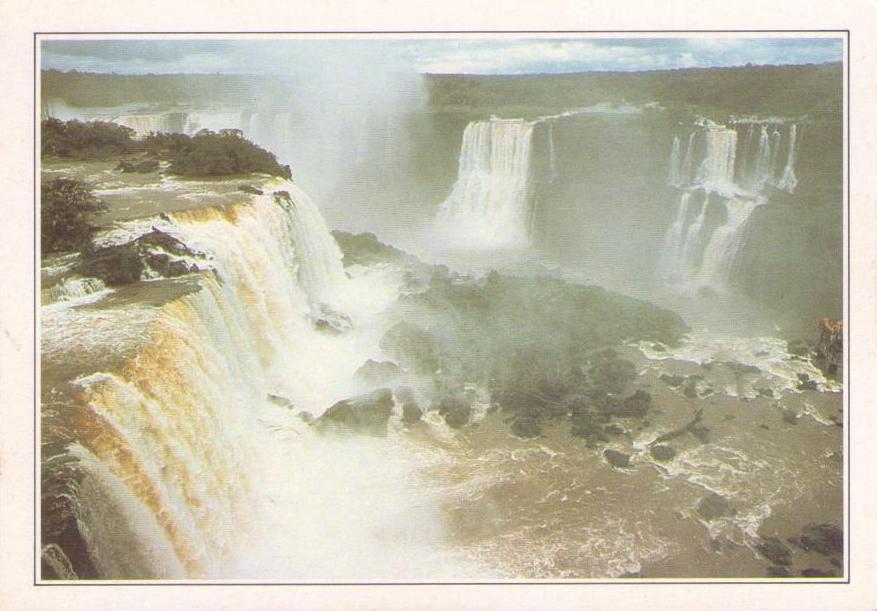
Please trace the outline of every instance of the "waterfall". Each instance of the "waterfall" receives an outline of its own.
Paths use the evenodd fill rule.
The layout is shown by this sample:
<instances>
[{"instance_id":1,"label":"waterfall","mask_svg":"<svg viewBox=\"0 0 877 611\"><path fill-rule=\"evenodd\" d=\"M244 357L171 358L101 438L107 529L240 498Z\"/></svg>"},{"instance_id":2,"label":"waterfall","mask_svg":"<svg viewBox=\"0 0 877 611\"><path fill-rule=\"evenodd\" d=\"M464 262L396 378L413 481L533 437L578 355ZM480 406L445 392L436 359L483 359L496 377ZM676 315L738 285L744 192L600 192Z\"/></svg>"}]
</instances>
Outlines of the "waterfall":
<instances>
[{"instance_id":1,"label":"waterfall","mask_svg":"<svg viewBox=\"0 0 877 611\"><path fill-rule=\"evenodd\" d=\"M470 123L464 131L459 160L458 177L451 194L441 205L436 218L436 228L444 243L452 248L470 250L525 247L529 245L528 225L530 218L529 192L531 145L534 124L523 120L503 120L495 119Z\"/></svg>"},{"instance_id":2,"label":"waterfall","mask_svg":"<svg viewBox=\"0 0 877 611\"><path fill-rule=\"evenodd\" d=\"M682 182L686 184L692 180L692 175L693 163L692 158L695 139L697 132L693 131L689 136L681 173Z\"/></svg>"},{"instance_id":3,"label":"waterfall","mask_svg":"<svg viewBox=\"0 0 877 611\"><path fill-rule=\"evenodd\" d=\"M670 277L682 267L684 247L684 233L686 226L691 195L690 191L684 191L681 196L679 205L674 222L668 229L664 238L664 246L658 268L663 277Z\"/></svg>"},{"instance_id":4,"label":"waterfall","mask_svg":"<svg viewBox=\"0 0 877 611\"><path fill-rule=\"evenodd\" d=\"M680 260L681 266L680 270L683 276L688 276L691 270L697 268L698 264L698 257L703 241L703 232L709 200L707 195L702 204L700 211L695 219L688 227L682 237L681 256Z\"/></svg>"},{"instance_id":5,"label":"waterfall","mask_svg":"<svg viewBox=\"0 0 877 611\"><path fill-rule=\"evenodd\" d=\"M766 126L761 126L757 151L753 170L749 178L748 183L749 188L757 191L761 189L765 184L771 180L771 146L769 137Z\"/></svg>"},{"instance_id":6,"label":"waterfall","mask_svg":"<svg viewBox=\"0 0 877 611\"><path fill-rule=\"evenodd\" d=\"M762 202L749 199L732 199L726 202L728 217L727 222L715 230L705 248L699 272L699 280L701 284L712 286L716 288L725 288L734 264L743 244L746 226L752 213Z\"/></svg>"},{"instance_id":7,"label":"waterfall","mask_svg":"<svg viewBox=\"0 0 877 611\"><path fill-rule=\"evenodd\" d=\"M383 327L362 325L342 335L318 332L309 319L313 301L356 303L358 317L377 316L398 294L398 286L378 284L380 277L363 276L348 302L343 300L351 282L340 266L340 254L312 201L290 181L274 180L247 203L174 212L154 222L206 256L210 267L184 285L163 279L135 286L150 299L124 300L98 308L42 308L43 356L47 363L69 363L72 354L100 368L71 380L75 391L61 410L43 405L45 430L62 432L63 448L44 458L44 469L69 463L72 481L47 503L44 490L44 517L58 507L70 512L98 577L116 579L213 578L358 579L440 575L447 565L436 559L440 545L433 501L418 495L409 484L418 457L403 446L360 438L332 441L316 435L298 416L306 412L317 417L334 402L358 393L354 373L367 359L377 357ZM61 575L73 574L64 540L43 542L43 559ZM394 297L377 306L373 296L385 290ZM391 539L396 554L380 554ZM271 400L271 395L285 399L283 406Z\"/></svg>"},{"instance_id":8,"label":"waterfall","mask_svg":"<svg viewBox=\"0 0 877 611\"><path fill-rule=\"evenodd\" d=\"M554 137L554 127L552 122L548 122L549 144L549 157L550 175L549 182L553 183L558 177L556 158L555 142Z\"/></svg>"},{"instance_id":9,"label":"waterfall","mask_svg":"<svg viewBox=\"0 0 877 611\"><path fill-rule=\"evenodd\" d=\"M789 130L789 140L787 161L782 175L777 185L778 188L786 191L792 193L797 185L798 181L794 169L797 157L797 126L793 123Z\"/></svg>"},{"instance_id":10,"label":"waterfall","mask_svg":"<svg viewBox=\"0 0 877 611\"><path fill-rule=\"evenodd\" d=\"M770 183L774 183L777 172L777 167L779 154L781 143L781 135L778 129L774 129L770 136L770 143L769 176L768 180Z\"/></svg>"},{"instance_id":11,"label":"waterfall","mask_svg":"<svg viewBox=\"0 0 877 611\"><path fill-rule=\"evenodd\" d=\"M671 150L670 161L670 165L668 175L668 184L672 186L679 186L683 182L681 178L680 155L680 142L678 136L674 136Z\"/></svg>"},{"instance_id":12,"label":"waterfall","mask_svg":"<svg viewBox=\"0 0 877 611\"><path fill-rule=\"evenodd\" d=\"M735 130L722 127L709 127L706 132L706 155L698 170L698 182L722 187L733 183L736 150L737 134Z\"/></svg>"}]
</instances>

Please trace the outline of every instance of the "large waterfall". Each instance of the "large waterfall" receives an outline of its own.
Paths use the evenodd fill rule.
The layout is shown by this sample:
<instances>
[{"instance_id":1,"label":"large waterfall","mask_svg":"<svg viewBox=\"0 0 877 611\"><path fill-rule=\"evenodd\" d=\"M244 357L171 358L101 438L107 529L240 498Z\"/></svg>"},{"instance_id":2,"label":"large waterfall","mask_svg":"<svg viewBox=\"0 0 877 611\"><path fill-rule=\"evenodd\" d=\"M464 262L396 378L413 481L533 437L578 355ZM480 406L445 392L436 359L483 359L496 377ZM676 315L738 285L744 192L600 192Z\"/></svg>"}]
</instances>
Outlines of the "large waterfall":
<instances>
[{"instance_id":1,"label":"large waterfall","mask_svg":"<svg viewBox=\"0 0 877 611\"><path fill-rule=\"evenodd\" d=\"M531 209L529 197L531 149L534 123L521 120L494 119L472 122L465 129L461 146L457 181L450 196L442 203L436 218L436 229L444 245L456 249L479 250L526 247L529 243L528 231L530 223Z\"/></svg>"},{"instance_id":2,"label":"large waterfall","mask_svg":"<svg viewBox=\"0 0 877 611\"><path fill-rule=\"evenodd\" d=\"M741 251L750 217L756 208L765 203L768 186L793 194L798 181L795 172L797 145L797 124L762 123L742 121L730 128L710 122L702 122L698 129L689 134L683 155L683 141L678 135L674 136L671 147L667 184L681 191L674 219L665 234L663 250L657 271L662 277L690 284L726 288L735 262ZM780 155L785 153L785 166L780 170Z\"/></svg>"},{"instance_id":3,"label":"large waterfall","mask_svg":"<svg viewBox=\"0 0 877 611\"><path fill-rule=\"evenodd\" d=\"M45 362L69 362L72 354L99 367L72 380L75 391L62 409L43 412L45 430L63 432L63 449L44 458L50 481L64 479L63 485L44 485L44 508L67 508L76 524L94 571L102 578L272 577L290 579L426 576L441 569L434 564L438 542L427 499L412 497L410 459L396 447L367 439L335 440L318 438L302 419L317 416L336 401L360 392L353 373L369 358L378 356L382 328L371 319L398 296L398 286L379 277L347 277L341 266L340 253L313 202L291 181L275 180L249 203L193 209L147 220L208 256L208 268L185 287L160 278L137 288L156 299L110 301L102 308L46 307L42 315ZM318 331L312 321L314 308L327 302L354 320L352 328L341 334ZM44 545L44 558L62 574L70 574L65 555L78 550ZM386 542L386 531L399 538L400 557L373 562L374 550ZM418 536L392 522L400 502ZM105 369L93 355L110 351L123 361Z\"/></svg>"}]
</instances>

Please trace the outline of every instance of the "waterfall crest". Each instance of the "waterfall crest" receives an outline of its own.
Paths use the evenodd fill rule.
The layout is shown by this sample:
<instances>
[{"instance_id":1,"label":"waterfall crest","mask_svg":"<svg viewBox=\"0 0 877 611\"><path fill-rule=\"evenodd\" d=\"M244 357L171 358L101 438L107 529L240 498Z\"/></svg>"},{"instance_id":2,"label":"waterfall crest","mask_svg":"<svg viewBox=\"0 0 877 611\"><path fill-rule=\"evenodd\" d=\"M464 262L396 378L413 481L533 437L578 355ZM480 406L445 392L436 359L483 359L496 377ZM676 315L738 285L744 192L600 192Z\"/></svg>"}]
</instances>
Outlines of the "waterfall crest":
<instances>
[{"instance_id":1,"label":"waterfall crest","mask_svg":"<svg viewBox=\"0 0 877 611\"><path fill-rule=\"evenodd\" d=\"M530 241L528 231L531 212L529 197L531 148L534 123L521 120L503 120L494 118L488 121L476 121L469 124L464 131L459 160L458 177L451 194L441 205L435 220L435 226L444 244L454 249L477 250L527 247Z\"/></svg>"},{"instance_id":2,"label":"waterfall crest","mask_svg":"<svg viewBox=\"0 0 877 611\"><path fill-rule=\"evenodd\" d=\"M316 207L306 194L290 181L268 181L265 195L253 196L250 203L186 210L153 220L165 230L208 255L209 269L200 273L181 296L174 292L158 306L146 301L112 303L96 310L46 308L42 327L49 336L59 327L89 330L78 339L106 351L122 345L119 332L130 336L122 363L74 378L69 406L55 416L53 430L65 431L63 458L76 462L76 518L92 564L102 578L184 578L241 576L252 563L250 544L267 539L262 518L274 511L264 490L282 488L285 480L276 431L294 437L310 433L298 415L306 412L315 417L336 401L356 393L353 373L377 348L377 338L358 335L355 329L344 335L321 333L312 324L314 304L348 307L345 295L350 282L341 266L341 254ZM67 350L86 355L79 347L55 341L42 351L51 361L53 350ZM168 281L160 279L137 288L161 296ZM270 400L271 395L288 401L281 407ZM105 325L92 324L97 318L108 321Z\"/></svg>"}]
</instances>

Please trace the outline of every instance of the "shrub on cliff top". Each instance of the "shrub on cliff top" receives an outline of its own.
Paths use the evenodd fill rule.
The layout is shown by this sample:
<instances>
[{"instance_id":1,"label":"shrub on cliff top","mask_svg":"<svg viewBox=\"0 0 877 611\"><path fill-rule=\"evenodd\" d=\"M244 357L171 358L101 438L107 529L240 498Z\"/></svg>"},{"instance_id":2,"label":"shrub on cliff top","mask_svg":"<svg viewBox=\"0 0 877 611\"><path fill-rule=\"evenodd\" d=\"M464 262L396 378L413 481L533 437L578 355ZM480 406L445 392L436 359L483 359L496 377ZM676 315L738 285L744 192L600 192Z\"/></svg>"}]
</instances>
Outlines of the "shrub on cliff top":
<instances>
[{"instance_id":1,"label":"shrub on cliff top","mask_svg":"<svg viewBox=\"0 0 877 611\"><path fill-rule=\"evenodd\" d=\"M46 253L75 249L86 241L92 228L92 223L98 212L105 209L105 205L93 194L88 186L77 180L60 178L41 184L41 252Z\"/></svg>"}]
</instances>

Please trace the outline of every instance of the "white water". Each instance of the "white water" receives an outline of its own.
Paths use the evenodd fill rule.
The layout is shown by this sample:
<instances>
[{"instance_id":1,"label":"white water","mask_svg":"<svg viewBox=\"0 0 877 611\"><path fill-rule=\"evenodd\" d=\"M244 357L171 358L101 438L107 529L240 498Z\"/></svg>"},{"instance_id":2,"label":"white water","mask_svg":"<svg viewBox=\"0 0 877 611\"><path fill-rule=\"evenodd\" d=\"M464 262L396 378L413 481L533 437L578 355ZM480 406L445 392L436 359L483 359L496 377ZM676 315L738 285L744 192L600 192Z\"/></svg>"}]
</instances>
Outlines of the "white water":
<instances>
[{"instance_id":1,"label":"white water","mask_svg":"<svg viewBox=\"0 0 877 611\"><path fill-rule=\"evenodd\" d=\"M715 230L705 248L702 263L698 273L701 284L712 286L716 288L725 289L734 264L743 244L746 225L752 213L762 202L750 200L730 199L725 204L728 215L727 222Z\"/></svg>"},{"instance_id":2,"label":"white water","mask_svg":"<svg viewBox=\"0 0 877 611\"><path fill-rule=\"evenodd\" d=\"M670 161L670 166L668 174L668 183L672 186L678 186L682 184L680 161L680 142L678 136L674 136L671 152Z\"/></svg>"},{"instance_id":3,"label":"white water","mask_svg":"<svg viewBox=\"0 0 877 611\"><path fill-rule=\"evenodd\" d=\"M786 191L792 193L797 185L798 181L794 169L797 158L797 126L793 124L790 128L789 133L789 148L787 160L782 176L777 184L778 188Z\"/></svg>"},{"instance_id":4,"label":"white water","mask_svg":"<svg viewBox=\"0 0 877 611\"><path fill-rule=\"evenodd\" d=\"M672 223L665 233L663 250L657 270L661 278L678 280L688 287L706 285L726 291L734 264L742 250L746 231L752 211L768 201L761 193L769 184L793 194L798 181L794 171L797 155L797 125L791 124L788 131L788 144L783 148L783 136L775 122L742 122L738 128L729 128L704 120L699 123L699 129L690 135L684 158L680 164L681 142L678 136L674 136L670 154L668 184L686 190L681 197ZM695 218L689 222L690 194L694 186L704 191L708 204L712 195L721 195L727 216L726 222L720 227L705 227L707 204ZM704 146L703 157L698 164L693 186L689 185L690 168L694 165L693 152L696 135L702 135ZM781 178L776 180L780 148L788 151ZM738 153L738 130L747 125L742 150Z\"/></svg>"},{"instance_id":5,"label":"white water","mask_svg":"<svg viewBox=\"0 0 877 611\"><path fill-rule=\"evenodd\" d=\"M706 132L706 155L698 170L697 178L700 183L716 188L723 188L733 183L736 152L737 134L735 130L722 127L710 126Z\"/></svg>"},{"instance_id":6,"label":"white water","mask_svg":"<svg viewBox=\"0 0 877 611\"><path fill-rule=\"evenodd\" d=\"M549 161L550 173L549 182L553 183L558 177L554 133L554 126L552 122L549 122L548 126L549 134Z\"/></svg>"},{"instance_id":7,"label":"white water","mask_svg":"<svg viewBox=\"0 0 877 611\"><path fill-rule=\"evenodd\" d=\"M43 313L44 354L87 355L136 345L136 357L119 369L80 377L82 409L72 414L75 439L70 451L83 474L77 500L83 535L102 578L260 578L293 580L437 578L478 573L451 559L443 545L438 501L413 484L424 458L400 441L319 437L298 416L305 412L318 416L335 401L362 392L353 374L368 358L380 358L379 340L387 325L381 314L397 297L401 274L381 267L354 269L349 279L341 268L339 252L312 201L292 183L279 180L270 187L290 193L289 201L269 195L254 197L251 204L179 212L156 224L208 255L213 270L201 275L200 290L157 307L135 302L98 309L50 309ZM342 335L319 333L310 323L313 301L337 303L354 320L354 327ZM64 330L70 329L79 344L64 341ZM280 407L268 395L284 397L289 403Z\"/></svg>"},{"instance_id":8,"label":"white water","mask_svg":"<svg viewBox=\"0 0 877 611\"><path fill-rule=\"evenodd\" d=\"M531 145L534 124L523 120L494 119L469 123L464 132L459 161L458 178L451 194L441 205L435 220L435 230L443 246L453 250L489 250L503 248L523 248L529 245L529 224L531 213L529 197Z\"/></svg>"}]
</instances>

